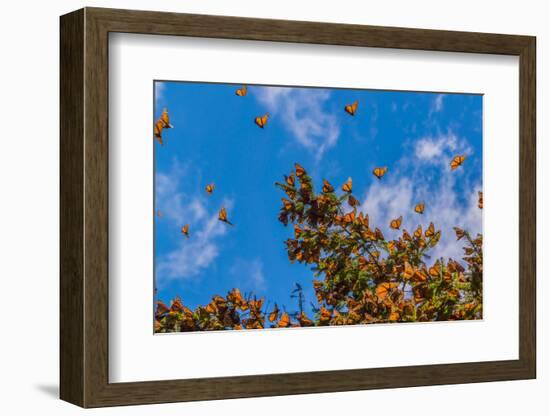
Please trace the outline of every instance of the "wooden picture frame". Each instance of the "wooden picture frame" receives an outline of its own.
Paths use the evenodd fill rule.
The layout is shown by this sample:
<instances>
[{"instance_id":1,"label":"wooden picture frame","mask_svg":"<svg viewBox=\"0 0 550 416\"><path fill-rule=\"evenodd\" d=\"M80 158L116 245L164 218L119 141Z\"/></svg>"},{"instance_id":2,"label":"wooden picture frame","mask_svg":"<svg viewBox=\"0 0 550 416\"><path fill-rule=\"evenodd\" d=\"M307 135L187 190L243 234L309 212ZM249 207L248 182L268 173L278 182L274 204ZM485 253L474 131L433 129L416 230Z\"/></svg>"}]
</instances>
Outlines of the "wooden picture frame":
<instances>
[{"instance_id":1,"label":"wooden picture frame","mask_svg":"<svg viewBox=\"0 0 550 416\"><path fill-rule=\"evenodd\" d=\"M62 399L83 407L93 407L343 391L526 379L536 378L536 138L536 41L534 37L522 36L335 24L91 8L85 8L63 16L60 21L61 105L61 159L60 332L60 395ZM519 327L519 359L515 360L281 374L127 383L109 383L108 374L108 104L108 36L109 32L339 45L455 52L512 55L519 57L520 180Z\"/></svg>"}]
</instances>

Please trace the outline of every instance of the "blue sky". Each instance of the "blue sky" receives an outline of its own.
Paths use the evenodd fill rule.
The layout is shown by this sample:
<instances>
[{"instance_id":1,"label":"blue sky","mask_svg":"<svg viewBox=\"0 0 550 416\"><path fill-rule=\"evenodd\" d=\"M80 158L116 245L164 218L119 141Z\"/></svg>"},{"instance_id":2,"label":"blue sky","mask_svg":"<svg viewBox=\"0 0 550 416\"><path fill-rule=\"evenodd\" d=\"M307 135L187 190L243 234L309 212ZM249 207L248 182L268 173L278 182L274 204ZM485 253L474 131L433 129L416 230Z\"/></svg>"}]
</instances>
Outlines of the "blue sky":
<instances>
[{"instance_id":1,"label":"blue sky","mask_svg":"<svg viewBox=\"0 0 550 416\"><path fill-rule=\"evenodd\" d=\"M482 213L477 207L477 191L482 189L482 95L285 87L249 86L247 97L238 97L234 92L241 85L176 82L155 82L155 120L166 107L175 128L163 131L164 147L155 142L155 210L162 211L162 217L155 217L155 265L158 296L167 302L178 294L189 307L208 303L213 294L224 294L235 286L243 292L253 291L291 312L296 311L297 303L290 295L297 282L303 286L307 304L315 299L311 285L312 273L307 266L289 263L283 242L292 235L292 228L283 226L277 219L283 193L274 186L298 162L305 167L318 187L325 177L337 189L351 175L355 195L362 203L361 209L370 215L371 223L386 231L386 238L398 235L389 231L389 221L403 214L403 226L412 231L419 223L426 227L431 220L442 233L441 242L432 255L461 259L461 245L455 242L453 226L463 227L474 233L482 232ZM448 162L457 154L467 154L465 165L451 173ZM220 206L225 206L234 228L216 220ZM371 174L375 166L388 166L388 173L380 182ZM254 116L271 114L266 127L260 130L254 123ZM344 106L356 100L360 103L354 118L345 113ZM414 204L425 201L425 213L421 216L413 212ZM190 223L190 239L183 237L180 230L184 223ZM209 197L203 188L212 181L217 187Z\"/></svg>"}]
</instances>

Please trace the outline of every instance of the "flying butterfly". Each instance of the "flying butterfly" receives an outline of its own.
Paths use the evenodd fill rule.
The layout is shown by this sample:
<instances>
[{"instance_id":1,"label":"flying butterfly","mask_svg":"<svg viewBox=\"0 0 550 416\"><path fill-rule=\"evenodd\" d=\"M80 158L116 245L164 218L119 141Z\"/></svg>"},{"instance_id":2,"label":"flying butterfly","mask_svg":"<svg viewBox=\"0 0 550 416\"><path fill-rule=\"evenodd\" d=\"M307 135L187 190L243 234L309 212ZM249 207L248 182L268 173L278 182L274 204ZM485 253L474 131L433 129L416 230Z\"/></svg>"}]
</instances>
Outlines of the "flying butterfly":
<instances>
[{"instance_id":1,"label":"flying butterfly","mask_svg":"<svg viewBox=\"0 0 550 416\"><path fill-rule=\"evenodd\" d=\"M388 169L386 168L388 167L378 167L373 170L373 174L380 180L386 173Z\"/></svg>"},{"instance_id":2,"label":"flying butterfly","mask_svg":"<svg viewBox=\"0 0 550 416\"><path fill-rule=\"evenodd\" d=\"M235 93L238 96L243 97L247 95L247 86L242 86L241 88L236 90Z\"/></svg>"},{"instance_id":3,"label":"flying butterfly","mask_svg":"<svg viewBox=\"0 0 550 416\"><path fill-rule=\"evenodd\" d=\"M415 206L414 211L419 214L423 214L424 212L425 206L424 202L420 202L422 203L419 203Z\"/></svg>"},{"instance_id":4,"label":"flying butterfly","mask_svg":"<svg viewBox=\"0 0 550 416\"><path fill-rule=\"evenodd\" d=\"M478 205L479 209L483 209L483 193L482 191L478 191Z\"/></svg>"},{"instance_id":5,"label":"flying butterfly","mask_svg":"<svg viewBox=\"0 0 550 416\"><path fill-rule=\"evenodd\" d=\"M156 122L154 126L154 136L159 142L159 144L163 145L162 134L162 130L166 128L173 128L173 125L170 124L170 121L167 109L165 107L160 117Z\"/></svg>"},{"instance_id":6,"label":"flying butterfly","mask_svg":"<svg viewBox=\"0 0 550 416\"><path fill-rule=\"evenodd\" d=\"M463 164L466 158L466 156L464 155L458 155L454 157L450 163L451 170L455 170L456 169Z\"/></svg>"},{"instance_id":7,"label":"flying butterfly","mask_svg":"<svg viewBox=\"0 0 550 416\"><path fill-rule=\"evenodd\" d=\"M342 185L342 190L347 193L351 193L352 191L352 179L353 178L349 177L346 182Z\"/></svg>"},{"instance_id":8,"label":"flying butterfly","mask_svg":"<svg viewBox=\"0 0 550 416\"><path fill-rule=\"evenodd\" d=\"M218 217L219 220L226 223L230 225L234 225L228 220L227 216L227 212L225 208L226 207L222 207L219 212Z\"/></svg>"},{"instance_id":9,"label":"flying butterfly","mask_svg":"<svg viewBox=\"0 0 550 416\"><path fill-rule=\"evenodd\" d=\"M352 116L354 116L358 107L358 101L355 101L354 103L347 105L344 108L347 113Z\"/></svg>"},{"instance_id":10,"label":"flying butterfly","mask_svg":"<svg viewBox=\"0 0 550 416\"><path fill-rule=\"evenodd\" d=\"M189 237L189 224L184 224L186 225L182 226L181 231L183 235L185 235L188 239Z\"/></svg>"},{"instance_id":11,"label":"flying butterfly","mask_svg":"<svg viewBox=\"0 0 550 416\"><path fill-rule=\"evenodd\" d=\"M215 188L215 184L213 183L209 184L208 184L205 189L206 191L209 195L213 192Z\"/></svg>"},{"instance_id":12,"label":"flying butterfly","mask_svg":"<svg viewBox=\"0 0 550 416\"><path fill-rule=\"evenodd\" d=\"M403 217L401 215L399 218L391 220L390 225L391 228L397 230L399 230L400 229Z\"/></svg>"},{"instance_id":13,"label":"flying butterfly","mask_svg":"<svg viewBox=\"0 0 550 416\"><path fill-rule=\"evenodd\" d=\"M263 129L264 127L267 123L268 122L269 114L266 113L264 116L257 116L254 121L256 125Z\"/></svg>"}]
</instances>

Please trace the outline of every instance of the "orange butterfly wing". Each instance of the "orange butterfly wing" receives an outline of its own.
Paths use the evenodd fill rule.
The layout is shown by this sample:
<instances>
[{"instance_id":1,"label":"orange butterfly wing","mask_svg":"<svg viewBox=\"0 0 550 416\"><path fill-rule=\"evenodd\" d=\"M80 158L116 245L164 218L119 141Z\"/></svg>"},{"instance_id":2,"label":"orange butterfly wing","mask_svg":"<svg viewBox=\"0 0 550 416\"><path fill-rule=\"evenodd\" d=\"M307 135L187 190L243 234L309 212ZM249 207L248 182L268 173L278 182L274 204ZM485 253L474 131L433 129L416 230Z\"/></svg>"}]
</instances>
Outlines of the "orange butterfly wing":
<instances>
[{"instance_id":1,"label":"orange butterfly wing","mask_svg":"<svg viewBox=\"0 0 550 416\"><path fill-rule=\"evenodd\" d=\"M358 107L358 101L355 101L354 103L347 105L344 108L346 112L352 116L354 116Z\"/></svg>"},{"instance_id":2,"label":"orange butterfly wing","mask_svg":"<svg viewBox=\"0 0 550 416\"><path fill-rule=\"evenodd\" d=\"M270 115L266 114L265 115L261 117L259 116L255 118L255 122L260 128L264 128L264 127L267 123L269 116Z\"/></svg>"},{"instance_id":3,"label":"orange butterfly wing","mask_svg":"<svg viewBox=\"0 0 550 416\"><path fill-rule=\"evenodd\" d=\"M344 192L351 193L352 191L352 179L350 176L347 181L342 185L342 189Z\"/></svg>"},{"instance_id":4,"label":"orange butterfly wing","mask_svg":"<svg viewBox=\"0 0 550 416\"><path fill-rule=\"evenodd\" d=\"M466 156L464 155L456 155L452 160L450 164L451 170L455 170L456 169L463 164L466 158Z\"/></svg>"},{"instance_id":5,"label":"orange butterfly wing","mask_svg":"<svg viewBox=\"0 0 550 416\"><path fill-rule=\"evenodd\" d=\"M416 213L423 214L425 206L424 202L417 204L414 209Z\"/></svg>"},{"instance_id":6,"label":"orange butterfly wing","mask_svg":"<svg viewBox=\"0 0 550 416\"><path fill-rule=\"evenodd\" d=\"M379 179L380 179L385 175L387 171L387 167L378 167L373 170L373 174Z\"/></svg>"},{"instance_id":7,"label":"orange butterfly wing","mask_svg":"<svg viewBox=\"0 0 550 416\"><path fill-rule=\"evenodd\" d=\"M390 226L392 229L396 229L396 230L400 229L401 224L403 219L401 215L399 218L395 219L390 222Z\"/></svg>"},{"instance_id":8,"label":"orange butterfly wing","mask_svg":"<svg viewBox=\"0 0 550 416\"><path fill-rule=\"evenodd\" d=\"M242 88L236 90L235 92L237 96L241 96L242 97L247 95L247 86L243 86Z\"/></svg>"}]
</instances>

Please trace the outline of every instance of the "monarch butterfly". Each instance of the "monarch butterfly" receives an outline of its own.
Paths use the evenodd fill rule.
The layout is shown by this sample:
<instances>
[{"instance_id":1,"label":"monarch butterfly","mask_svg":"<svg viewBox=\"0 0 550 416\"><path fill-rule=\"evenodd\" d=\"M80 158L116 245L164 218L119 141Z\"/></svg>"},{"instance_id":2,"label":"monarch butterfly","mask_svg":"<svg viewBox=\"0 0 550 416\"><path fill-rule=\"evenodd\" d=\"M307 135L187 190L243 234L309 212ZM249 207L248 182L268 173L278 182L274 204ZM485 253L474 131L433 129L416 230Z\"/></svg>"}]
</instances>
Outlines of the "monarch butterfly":
<instances>
[{"instance_id":1,"label":"monarch butterfly","mask_svg":"<svg viewBox=\"0 0 550 416\"><path fill-rule=\"evenodd\" d=\"M405 261L404 265L403 278L408 279L409 279L414 276L415 271L413 267L411 266L409 262Z\"/></svg>"},{"instance_id":2,"label":"monarch butterfly","mask_svg":"<svg viewBox=\"0 0 550 416\"><path fill-rule=\"evenodd\" d=\"M387 167L378 167L373 170L373 174L380 180L386 173L387 171Z\"/></svg>"},{"instance_id":3,"label":"monarch butterfly","mask_svg":"<svg viewBox=\"0 0 550 416\"><path fill-rule=\"evenodd\" d=\"M279 310L277 304L275 303L273 311L270 314L268 318L270 322L275 322L273 321L277 320L279 314Z\"/></svg>"},{"instance_id":4,"label":"monarch butterfly","mask_svg":"<svg viewBox=\"0 0 550 416\"><path fill-rule=\"evenodd\" d=\"M462 229L458 227L453 227L454 230L456 234L458 240L462 239L465 235L465 231Z\"/></svg>"},{"instance_id":5,"label":"monarch butterfly","mask_svg":"<svg viewBox=\"0 0 550 416\"><path fill-rule=\"evenodd\" d=\"M215 188L215 184L213 183L209 184L208 184L205 189L206 191L209 195L213 192Z\"/></svg>"},{"instance_id":6,"label":"monarch butterfly","mask_svg":"<svg viewBox=\"0 0 550 416\"><path fill-rule=\"evenodd\" d=\"M181 230L182 234L184 234L188 239L189 237L189 224L184 224L186 225L182 226Z\"/></svg>"},{"instance_id":7,"label":"monarch butterfly","mask_svg":"<svg viewBox=\"0 0 550 416\"><path fill-rule=\"evenodd\" d=\"M432 238L430 244L431 247L434 247L439 242L441 235L441 231L437 231L433 237Z\"/></svg>"},{"instance_id":8,"label":"monarch butterfly","mask_svg":"<svg viewBox=\"0 0 550 416\"><path fill-rule=\"evenodd\" d=\"M343 220L345 224L354 222L355 218L355 211L352 211L344 215Z\"/></svg>"},{"instance_id":9,"label":"monarch butterfly","mask_svg":"<svg viewBox=\"0 0 550 416\"><path fill-rule=\"evenodd\" d=\"M264 298L262 298L258 300L254 299L249 302L251 309L252 309L259 312L263 304L264 300Z\"/></svg>"},{"instance_id":10,"label":"monarch butterfly","mask_svg":"<svg viewBox=\"0 0 550 416\"><path fill-rule=\"evenodd\" d=\"M322 322L326 322L330 320L332 316L332 312L324 307L323 305L320 310L320 321Z\"/></svg>"},{"instance_id":11,"label":"monarch butterfly","mask_svg":"<svg viewBox=\"0 0 550 416\"><path fill-rule=\"evenodd\" d=\"M264 116L257 116L254 121L255 121L255 124L259 126L262 130L267 123L269 116L270 115L266 113Z\"/></svg>"},{"instance_id":12,"label":"monarch butterfly","mask_svg":"<svg viewBox=\"0 0 550 416\"><path fill-rule=\"evenodd\" d=\"M303 229L298 226L299 225L294 224L294 230L296 239L297 238L299 238L304 231Z\"/></svg>"},{"instance_id":13,"label":"monarch butterfly","mask_svg":"<svg viewBox=\"0 0 550 416\"><path fill-rule=\"evenodd\" d=\"M365 215L361 212L358 217L359 218L359 222L364 226L368 228L369 226L369 218L368 214Z\"/></svg>"},{"instance_id":14,"label":"monarch butterfly","mask_svg":"<svg viewBox=\"0 0 550 416\"><path fill-rule=\"evenodd\" d=\"M434 265L430 267L428 273L433 277L439 277L440 275L440 271L441 271L439 263L435 263Z\"/></svg>"},{"instance_id":15,"label":"monarch butterfly","mask_svg":"<svg viewBox=\"0 0 550 416\"><path fill-rule=\"evenodd\" d=\"M344 192L351 193L352 191L352 179L350 176L347 181L342 185L342 189Z\"/></svg>"},{"instance_id":16,"label":"monarch butterfly","mask_svg":"<svg viewBox=\"0 0 550 416\"><path fill-rule=\"evenodd\" d=\"M334 189L332 185L325 179L323 179L323 185L322 192L325 193L330 193L334 192Z\"/></svg>"},{"instance_id":17,"label":"monarch butterfly","mask_svg":"<svg viewBox=\"0 0 550 416\"><path fill-rule=\"evenodd\" d=\"M291 211L293 209L293 205L291 201L290 201L285 198L281 198L282 202L283 202L284 208L287 211Z\"/></svg>"},{"instance_id":18,"label":"monarch butterfly","mask_svg":"<svg viewBox=\"0 0 550 416\"><path fill-rule=\"evenodd\" d=\"M375 236L377 240L383 240L385 239L383 234L379 228L375 228Z\"/></svg>"},{"instance_id":19,"label":"monarch butterfly","mask_svg":"<svg viewBox=\"0 0 550 416\"><path fill-rule=\"evenodd\" d=\"M434 224L431 222L428 228L425 232L425 237L429 238L430 237L434 236L435 232Z\"/></svg>"},{"instance_id":20,"label":"monarch butterfly","mask_svg":"<svg viewBox=\"0 0 550 416\"><path fill-rule=\"evenodd\" d=\"M300 164L296 163L295 164L296 177L297 175L299 179L300 178L306 174L306 171Z\"/></svg>"},{"instance_id":21,"label":"monarch butterfly","mask_svg":"<svg viewBox=\"0 0 550 416\"><path fill-rule=\"evenodd\" d=\"M415 206L414 210L416 213L423 214L425 206L424 202L421 202Z\"/></svg>"},{"instance_id":22,"label":"monarch butterfly","mask_svg":"<svg viewBox=\"0 0 550 416\"><path fill-rule=\"evenodd\" d=\"M314 326L314 325L313 321L310 320L305 313L306 312L302 312L297 318L301 326L306 327L310 326Z\"/></svg>"},{"instance_id":23,"label":"monarch butterfly","mask_svg":"<svg viewBox=\"0 0 550 416\"><path fill-rule=\"evenodd\" d=\"M483 193L482 191L478 191L478 205L479 209L483 209Z\"/></svg>"},{"instance_id":24,"label":"monarch butterfly","mask_svg":"<svg viewBox=\"0 0 550 416\"><path fill-rule=\"evenodd\" d=\"M382 300L389 296L392 290L396 288L398 284L394 282L386 282L379 284L376 288L376 293L379 299Z\"/></svg>"},{"instance_id":25,"label":"monarch butterfly","mask_svg":"<svg viewBox=\"0 0 550 416\"><path fill-rule=\"evenodd\" d=\"M156 313L158 317L158 315L162 315L168 312L169 310L169 308L163 302L159 300L157 303Z\"/></svg>"},{"instance_id":26,"label":"monarch butterfly","mask_svg":"<svg viewBox=\"0 0 550 416\"><path fill-rule=\"evenodd\" d=\"M358 101L355 101L354 103L347 105L344 108L345 110L349 115L354 116L356 112L358 105Z\"/></svg>"},{"instance_id":27,"label":"monarch butterfly","mask_svg":"<svg viewBox=\"0 0 550 416\"><path fill-rule=\"evenodd\" d=\"M422 227L420 224L417 229L416 229L414 233L414 237L417 239L420 239L422 236Z\"/></svg>"},{"instance_id":28,"label":"monarch butterfly","mask_svg":"<svg viewBox=\"0 0 550 416\"><path fill-rule=\"evenodd\" d=\"M219 212L218 217L219 220L226 223L230 225L234 225L227 219L227 213L225 207L222 207Z\"/></svg>"},{"instance_id":29,"label":"monarch butterfly","mask_svg":"<svg viewBox=\"0 0 550 416\"><path fill-rule=\"evenodd\" d=\"M285 180L288 185L294 187L295 185L295 178L293 173L291 173L290 176L285 176Z\"/></svg>"},{"instance_id":30,"label":"monarch butterfly","mask_svg":"<svg viewBox=\"0 0 550 416\"><path fill-rule=\"evenodd\" d=\"M352 195L350 194L348 197L348 204L353 207L355 207L359 205L359 201Z\"/></svg>"},{"instance_id":31,"label":"monarch butterfly","mask_svg":"<svg viewBox=\"0 0 550 416\"><path fill-rule=\"evenodd\" d=\"M412 237L410 235L407 230L404 229L403 232L403 239L407 241L412 241Z\"/></svg>"},{"instance_id":32,"label":"monarch butterfly","mask_svg":"<svg viewBox=\"0 0 550 416\"><path fill-rule=\"evenodd\" d=\"M427 276L425 270L419 270L417 269L414 274L415 280L421 282L423 282L427 280Z\"/></svg>"},{"instance_id":33,"label":"monarch butterfly","mask_svg":"<svg viewBox=\"0 0 550 416\"><path fill-rule=\"evenodd\" d=\"M172 128L174 127L170 123L168 112L166 108L164 108L162 113L160 117L156 122L154 126L154 136L159 142L159 144L163 145L162 134L162 130L165 128Z\"/></svg>"},{"instance_id":34,"label":"monarch butterfly","mask_svg":"<svg viewBox=\"0 0 550 416\"><path fill-rule=\"evenodd\" d=\"M247 95L247 86L242 86L241 88L236 90L235 93L238 96L242 97Z\"/></svg>"},{"instance_id":35,"label":"monarch butterfly","mask_svg":"<svg viewBox=\"0 0 550 416\"><path fill-rule=\"evenodd\" d=\"M396 229L396 230L400 229L400 228L402 221L403 217L402 216L398 217L400 218L394 219L390 222L390 226L392 229Z\"/></svg>"},{"instance_id":36,"label":"monarch butterfly","mask_svg":"<svg viewBox=\"0 0 550 416\"><path fill-rule=\"evenodd\" d=\"M456 169L460 166L462 165L466 158L466 156L464 155L458 155L454 157L450 163L451 170L455 170Z\"/></svg>"},{"instance_id":37,"label":"monarch butterfly","mask_svg":"<svg viewBox=\"0 0 550 416\"><path fill-rule=\"evenodd\" d=\"M278 327L283 328L290 326L290 319L289 315L285 312L282 313L281 318L279 321L277 325Z\"/></svg>"}]
</instances>

